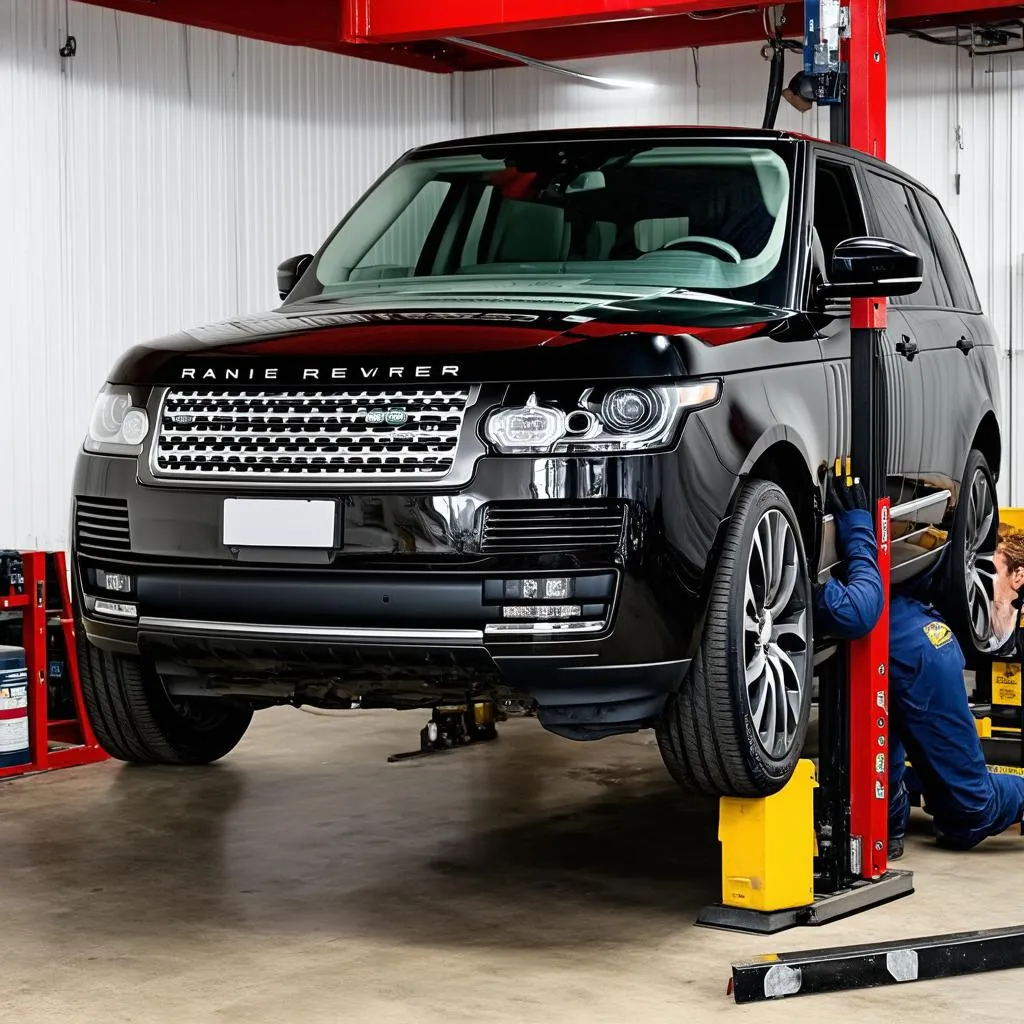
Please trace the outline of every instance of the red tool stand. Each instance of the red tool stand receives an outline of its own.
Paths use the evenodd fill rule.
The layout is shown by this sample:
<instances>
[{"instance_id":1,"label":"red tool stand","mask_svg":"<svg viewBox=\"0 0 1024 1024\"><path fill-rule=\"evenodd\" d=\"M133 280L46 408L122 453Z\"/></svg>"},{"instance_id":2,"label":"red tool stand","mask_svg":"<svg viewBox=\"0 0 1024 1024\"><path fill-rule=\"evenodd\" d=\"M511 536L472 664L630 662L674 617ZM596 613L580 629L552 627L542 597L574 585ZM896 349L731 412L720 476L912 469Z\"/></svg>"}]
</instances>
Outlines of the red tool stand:
<instances>
[{"instance_id":1,"label":"red tool stand","mask_svg":"<svg viewBox=\"0 0 1024 1024\"><path fill-rule=\"evenodd\" d=\"M24 593L0 596L0 613L20 612L22 620L22 639L27 667L30 761L25 764L0 768L0 779L31 773L98 762L107 758L90 727L80 686L74 623L64 552L50 553L34 551L23 553L24 571ZM69 677L75 717L52 720L49 711L49 661L47 647L47 634L49 626L59 626L64 641L66 670ZM47 599L49 565L49 585L58 589L59 601Z\"/></svg>"}]
</instances>

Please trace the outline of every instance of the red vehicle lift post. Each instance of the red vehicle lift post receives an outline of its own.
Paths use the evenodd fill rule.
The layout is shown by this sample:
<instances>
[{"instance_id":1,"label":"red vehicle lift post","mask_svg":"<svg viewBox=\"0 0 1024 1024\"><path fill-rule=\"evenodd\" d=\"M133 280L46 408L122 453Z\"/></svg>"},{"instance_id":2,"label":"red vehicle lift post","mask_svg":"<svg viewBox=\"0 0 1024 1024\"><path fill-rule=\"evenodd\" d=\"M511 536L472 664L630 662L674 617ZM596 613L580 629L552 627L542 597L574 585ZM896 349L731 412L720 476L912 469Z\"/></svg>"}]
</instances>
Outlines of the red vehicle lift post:
<instances>
[{"instance_id":1,"label":"red vehicle lift post","mask_svg":"<svg viewBox=\"0 0 1024 1024\"><path fill-rule=\"evenodd\" d=\"M697 920L704 925L769 933L802 924L818 925L912 894L913 874L887 869L888 780L888 616L890 553L890 506L886 491L887 409L883 368L886 311L885 298L852 299L850 360L852 463L876 512L876 533L884 596L883 614L869 636L850 644L824 666L820 679L818 788L814 793L815 823L818 851L814 864L813 903L786 910L762 911L719 904L704 908ZM885 0L848 0L846 37L840 44L839 102L831 103L831 139L884 159L885 139Z\"/></svg>"},{"instance_id":2,"label":"red vehicle lift post","mask_svg":"<svg viewBox=\"0 0 1024 1024\"><path fill-rule=\"evenodd\" d=\"M888 591L890 552L889 498L885 497L887 422L882 364L886 309L885 297L851 301L851 406L853 463L877 512L876 533L885 600L882 617L868 636L850 644L845 665L838 658L822 682L819 832L823 834L815 889L832 893L850 889L858 878L872 887L859 894L872 905L913 892L911 874L887 871L888 743ZM851 0L848 9L848 37L843 43L846 71L844 102L832 108L832 139L884 160L886 123L886 0Z\"/></svg>"}]
</instances>

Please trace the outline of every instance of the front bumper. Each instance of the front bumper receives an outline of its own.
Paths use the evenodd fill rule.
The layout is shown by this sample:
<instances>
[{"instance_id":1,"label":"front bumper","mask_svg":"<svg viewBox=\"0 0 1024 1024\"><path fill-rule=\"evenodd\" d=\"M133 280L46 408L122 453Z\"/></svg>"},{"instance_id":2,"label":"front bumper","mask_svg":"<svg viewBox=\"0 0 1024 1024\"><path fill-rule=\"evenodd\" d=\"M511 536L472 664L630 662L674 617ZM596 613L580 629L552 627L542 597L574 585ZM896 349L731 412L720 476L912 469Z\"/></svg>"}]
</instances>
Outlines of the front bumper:
<instances>
[{"instance_id":1,"label":"front bumper","mask_svg":"<svg viewBox=\"0 0 1024 1024\"><path fill-rule=\"evenodd\" d=\"M124 503L131 544L106 550L75 532L75 567L84 635L98 648L152 658L170 692L185 695L232 695L263 703L307 703L322 706L424 707L471 694L526 694L536 699L543 725L582 739L649 724L685 676L700 634L711 553L722 519L721 509L701 508L697 496L710 494L705 461L701 479L686 480L699 469L680 450L662 455L591 459L481 459L470 487L457 494L388 493L344 495L344 539L338 550L237 550L221 544L221 514L228 488L142 485L133 460L80 454L75 481L75 499ZM481 545L482 511L493 502L622 509L623 528L614 543L566 550L537 542L535 549ZM529 634L502 634L502 581L547 576L571 577L587 628ZM97 584L99 571L130 576L132 591L121 597L137 607L138 619L127 620L96 611L96 600L111 597ZM691 501L681 502L673 490L691 484Z\"/></svg>"}]
</instances>

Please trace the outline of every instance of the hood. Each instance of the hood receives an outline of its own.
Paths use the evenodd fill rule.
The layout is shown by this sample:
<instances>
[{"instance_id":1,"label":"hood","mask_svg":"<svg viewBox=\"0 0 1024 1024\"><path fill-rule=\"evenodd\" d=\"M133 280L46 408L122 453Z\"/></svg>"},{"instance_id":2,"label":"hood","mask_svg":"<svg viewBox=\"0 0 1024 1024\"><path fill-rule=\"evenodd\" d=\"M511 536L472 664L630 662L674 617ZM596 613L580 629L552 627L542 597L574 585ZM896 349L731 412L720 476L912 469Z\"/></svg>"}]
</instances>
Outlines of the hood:
<instances>
[{"instance_id":1,"label":"hood","mask_svg":"<svg viewBox=\"0 0 1024 1024\"><path fill-rule=\"evenodd\" d=\"M347 290L344 295L285 305L278 310L235 318L192 329L134 347L120 359L110 374L110 383L164 385L186 382L233 385L315 383L342 386L353 383L465 382L678 377L709 370L695 366L695 355L726 343L791 330L795 313L706 294L670 288L596 288L584 279L517 278L480 284L437 280Z\"/></svg>"}]
</instances>

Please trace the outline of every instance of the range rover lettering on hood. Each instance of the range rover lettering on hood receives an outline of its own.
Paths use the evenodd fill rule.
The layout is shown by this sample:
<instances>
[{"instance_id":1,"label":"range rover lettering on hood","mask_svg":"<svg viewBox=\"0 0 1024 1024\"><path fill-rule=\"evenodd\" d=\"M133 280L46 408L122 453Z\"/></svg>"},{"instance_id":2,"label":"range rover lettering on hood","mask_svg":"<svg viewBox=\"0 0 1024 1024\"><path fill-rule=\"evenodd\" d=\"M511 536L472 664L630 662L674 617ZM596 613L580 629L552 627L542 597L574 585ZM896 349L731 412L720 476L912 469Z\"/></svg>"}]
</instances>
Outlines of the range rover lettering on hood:
<instances>
[{"instance_id":1,"label":"range rover lettering on hood","mask_svg":"<svg viewBox=\"0 0 1024 1024\"><path fill-rule=\"evenodd\" d=\"M363 365L349 366L285 367L271 366L225 367L205 367L185 366L180 369L180 380L223 382L312 381L316 382L364 380L402 380L459 379L461 367L457 364L419 364L401 366L387 365L367 366Z\"/></svg>"}]
</instances>

